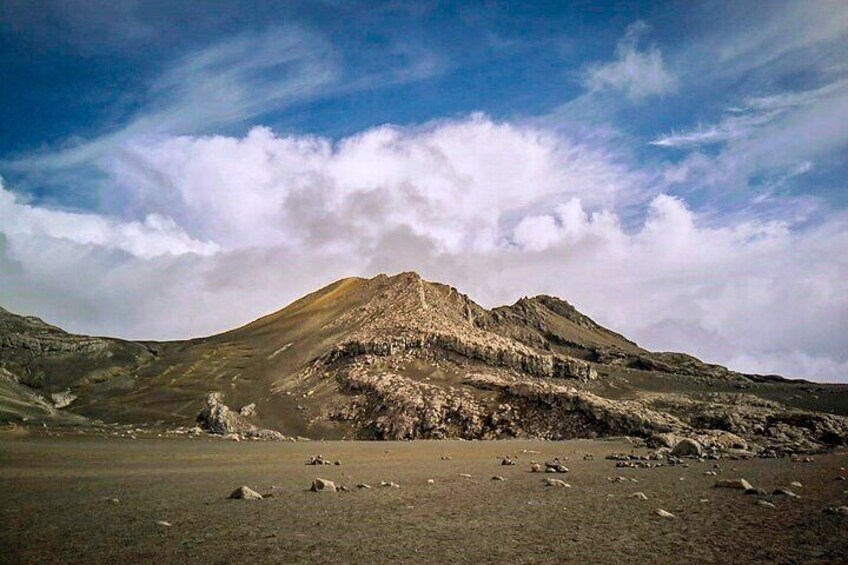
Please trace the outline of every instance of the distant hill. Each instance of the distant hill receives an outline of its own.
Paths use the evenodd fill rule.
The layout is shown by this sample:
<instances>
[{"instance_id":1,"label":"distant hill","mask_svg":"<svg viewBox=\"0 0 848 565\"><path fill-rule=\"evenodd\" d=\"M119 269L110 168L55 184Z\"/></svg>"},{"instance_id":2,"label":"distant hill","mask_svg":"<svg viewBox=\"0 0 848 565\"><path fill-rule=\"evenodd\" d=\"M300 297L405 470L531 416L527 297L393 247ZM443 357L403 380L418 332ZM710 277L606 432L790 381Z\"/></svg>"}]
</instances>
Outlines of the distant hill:
<instances>
[{"instance_id":1,"label":"distant hill","mask_svg":"<svg viewBox=\"0 0 848 565\"><path fill-rule=\"evenodd\" d=\"M723 434L736 434L748 442L774 450L810 450L847 440L848 389L841 387L737 373L684 354L652 352L598 324L564 301L548 295L522 299L512 305L486 310L451 286L425 281L413 272L390 276L343 279L302 298L283 309L232 331L210 337L174 342L137 342L69 334L36 318L18 316L0 309L0 420L73 426L98 421L167 427L195 425L199 412L226 422L215 430L236 433L258 429L275 430L288 436L379 439L544 437L559 438L629 435L649 436L664 432L699 436L706 444Z\"/></svg>"}]
</instances>

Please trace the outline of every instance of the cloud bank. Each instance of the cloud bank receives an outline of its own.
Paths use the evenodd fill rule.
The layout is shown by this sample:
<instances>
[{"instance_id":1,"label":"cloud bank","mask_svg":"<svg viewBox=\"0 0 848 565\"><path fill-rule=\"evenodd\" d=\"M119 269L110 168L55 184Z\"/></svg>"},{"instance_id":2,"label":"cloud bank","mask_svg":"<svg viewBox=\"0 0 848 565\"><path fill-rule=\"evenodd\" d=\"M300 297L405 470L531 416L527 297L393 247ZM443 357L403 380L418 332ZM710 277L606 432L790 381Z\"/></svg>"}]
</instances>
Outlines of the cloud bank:
<instances>
[{"instance_id":1,"label":"cloud bank","mask_svg":"<svg viewBox=\"0 0 848 565\"><path fill-rule=\"evenodd\" d=\"M178 136L125 144L107 163L111 182L127 194L127 210L142 220L52 210L28 205L5 188L0 191L0 278L7 309L44 315L75 330L140 338L181 338L223 330L267 313L337 277L414 269L431 279L451 283L488 307L512 301L523 295L546 293L564 297L598 320L652 348L681 349L742 369L834 380L846 378L848 318L848 214L835 212L802 224L742 218L721 222L695 213L683 199L656 190L653 176L629 166L614 153L534 126L495 121L479 114L413 128L377 127L335 142L314 136L281 135L261 126L242 137Z\"/></svg>"}]
</instances>

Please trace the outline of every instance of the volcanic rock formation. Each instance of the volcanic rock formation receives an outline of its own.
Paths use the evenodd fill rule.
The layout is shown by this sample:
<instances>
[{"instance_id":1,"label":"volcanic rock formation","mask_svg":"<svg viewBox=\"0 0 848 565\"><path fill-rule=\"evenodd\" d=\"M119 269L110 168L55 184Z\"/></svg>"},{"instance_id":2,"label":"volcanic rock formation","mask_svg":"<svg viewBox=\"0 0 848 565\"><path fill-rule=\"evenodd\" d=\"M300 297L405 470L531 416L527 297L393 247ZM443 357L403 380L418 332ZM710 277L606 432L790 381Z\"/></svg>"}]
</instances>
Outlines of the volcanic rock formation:
<instances>
[{"instance_id":1,"label":"volcanic rock formation","mask_svg":"<svg viewBox=\"0 0 848 565\"><path fill-rule=\"evenodd\" d=\"M450 286L428 282L411 272L392 276L343 279L301 299L282 310L224 334L178 342L137 342L72 335L36 319L17 316L0 309L0 419L81 425L86 420L167 426L199 424L210 433L276 439L291 436L378 439L539 437L553 439L626 435L648 438L689 438L707 450L747 448L750 453L769 454L814 450L847 442L848 391L844 388L737 373L684 354L651 352L599 325L566 302L548 295L522 299L512 305L486 310ZM698 453L696 445L686 443L687 453Z\"/></svg>"}]
</instances>

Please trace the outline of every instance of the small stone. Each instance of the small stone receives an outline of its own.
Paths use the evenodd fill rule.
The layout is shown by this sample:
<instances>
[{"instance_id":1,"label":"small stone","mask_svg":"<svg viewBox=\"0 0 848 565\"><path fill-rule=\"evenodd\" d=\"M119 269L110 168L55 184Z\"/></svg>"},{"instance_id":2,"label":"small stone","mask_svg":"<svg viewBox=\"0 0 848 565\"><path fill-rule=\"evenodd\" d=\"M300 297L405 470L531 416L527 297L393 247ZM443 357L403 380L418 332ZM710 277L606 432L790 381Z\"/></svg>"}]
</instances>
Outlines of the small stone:
<instances>
[{"instance_id":1,"label":"small stone","mask_svg":"<svg viewBox=\"0 0 848 565\"><path fill-rule=\"evenodd\" d=\"M467 473L460 473L459 476L465 478L472 478L472 475Z\"/></svg>"},{"instance_id":2,"label":"small stone","mask_svg":"<svg viewBox=\"0 0 848 565\"><path fill-rule=\"evenodd\" d=\"M726 488L742 490L746 491L754 488L752 486L748 481L744 479L740 478L741 479L728 479L720 480L715 484L715 488Z\"/></svg>"},{"instance_id":3,"label":"small stone","mask_svg":"<svg viewBox=\"0 0 848 565\"><path fill-rule=\"evenodd\" d=\"M428 485L432 485L435 484L435 480L433 479L428 479L427 482Z\"/></svg>"},{"instance_id":4,"label":"small stone","mask_svg":"<svg viewBox=\"0 0 848 565\"><path fill-rule=\"evenodd\" d=\"M646 500L649 498L642 492L637 492L631 495L630 494L630 498L633 498L641 500Z\"/></svg>"},{"instance_id":5,"label":"small stone","mask_svg":"<svg viewBox=\"0 0 848 565\"><path fill-rule=\"evenodd\" d=\"M801 482L797 481L792 481L790 484L790 486L798 488L802 488L803 486Z\"/></svg>"},{"instance_id":6,"label":"small stone","mask_svg":"<svg viewBox=\"0 0 848 565\"><path fill-rule=\"evenodd\" d=\"M105 498L104 500L112 504L116 504L120 503L120 500L117 498Z\"/></svg>"},{"instance_id":7,"label":"small stone","mask_svg":"<svg viewBox=\"0 0 848 565\"><path fill-rule=\"evenodd\" d=\"M776 508L776 506L771 502L764 500L758 500L756 503L757 505L769 508Z\"/></svg>"},{"instance_id":8,"label":"small stone","mask_svg":"<svg viewBox=\"0 0 848 565\"><path fill-rule=\"evenodd\" d=\"M663 509L655 509L655 514L660 517L667 519L673 519L677 517L673 514Z\"/></svg>"},{"instance_id":9,"label":"small stone","mask_svg":"<svg viewBox=\"0 0 848 565\"><path fill-rule=\"evenodd\" d=\"M162 520L157 520L156 523L156 525L158 525L162 527L172 527L172 524L169 522Z\"/></svg>"},{"instance_id":10,"label":"small stone","mask_svg":"<svg viewBox=\"0 0 848 565\"><path fill-rule=\"evenodd\" d=\"M318 478L314 479L310 489L310 491L315 492L337 492L337 488L334 482L326 479Z\"/></svg>"},{"instance_id":11,"label":"small stone","mask_svg":"<svg viewBox=\"0 0 848 565\"><path fill-rule=\"evenodd\" d=\"M571 488L571 485L559 479L549 478L545 480L546 486L552 487L567 488Z\"/></svg>"},{"instance_id":12,"label":"small stone","mask_svg":"<svg viewBox=\"0 0 848 565\"><path fill-rule=\"evenodd\" d=\"M497 475L493 475L495 476L492 476L491 480L496 481L506 481L506 478L502 477L504 476Z\"/></svg>"},{"instance_id":13,"label":"small stone","mask_svg":"<svg viewBox=\"0 0 848 565\"><path fill-rule=\"evenodd\" d=\"M372 488L371 485L363 483L360 483L355 486L359 489L370 489Z\"/></svg>"},{"instance_id":14,"label":"small stone","mask_svg":"<svg viewBox=\"0 0 848 565\"><path fill-rule=\"evenodd\" d=\"M828 513L839 515L848 516L848 506L844 505L839 506L832 506L827 509Z\"/></svg>"},{"instance_id":15,"label":"small stone","mask_svg":"<svg viewBox=\"0 0 848 565\"><path fill-rule=\"evenodd\" d=\"M535 463L530 466L530 471L534 473L542 472L541 471L541 466L537 463Z\"/></svg>"},{"instance_id":16,"label":"small stone","mask_svg":"<svg viewBox=\"0 0 848 565\"><path fill-rule=\"evenodd\" d=\"M229 496L230 499L255 500L259 500L264 499L262 495L250 488L246 486L242 486L234 490Z\"/></svg>"},{"instance_id":17,"label":"small stone","mask_svg":"<svg viewBox=\"0 0 848 565\"><path fill-rule=\"evenodd\" d=\"M400 485L396 483L392 482L381 481L381 482L378 486L378 487L385 488L400 488Z\"/></svg>"},{"instance_id":18,"label":"small stone","mask_svg":"<svg viewBox=\"0 0 848 565\"><path fill-rule=\"evenodd\" d=\"M782 488L778 488L773 491L772 495L786 496L790 498L796 498L799 496L792 491L788 489Z\"/></svg>"}]
</instances>

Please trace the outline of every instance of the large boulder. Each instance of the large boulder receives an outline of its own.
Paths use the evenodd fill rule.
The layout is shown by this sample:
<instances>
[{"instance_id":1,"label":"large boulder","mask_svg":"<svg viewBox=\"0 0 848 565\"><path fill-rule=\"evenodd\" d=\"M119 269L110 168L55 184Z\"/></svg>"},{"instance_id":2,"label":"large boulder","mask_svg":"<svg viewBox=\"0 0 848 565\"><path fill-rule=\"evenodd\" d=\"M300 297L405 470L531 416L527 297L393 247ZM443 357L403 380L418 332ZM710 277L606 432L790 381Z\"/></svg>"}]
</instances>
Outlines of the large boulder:
<instances>
[{"instance_id":1,"label":"large boulder","mask_svg":"<svg viewBox=\"0 0 848 565\"><path fill-rule=\"evenodd\" d=\"M688 438L684 438L677 443L672 450L671 454L676 457L701 457L703 454L703 448L698 441Z\"/></svg>"},{"instance_id":2,"label":"large boulder","mask_svg":"<svg viewBox=\"0 0 848 565\"><path fill-rule=\"evenodd\" d=\"M240 415L231 409L223 403L223 395L219 392L213 392L208 395L206 404L197 417L197 422L201 427L210 432L224 435L234 433L239 433L254 429L253 426L243 421Z\"/></svg>"}]
</instances>

